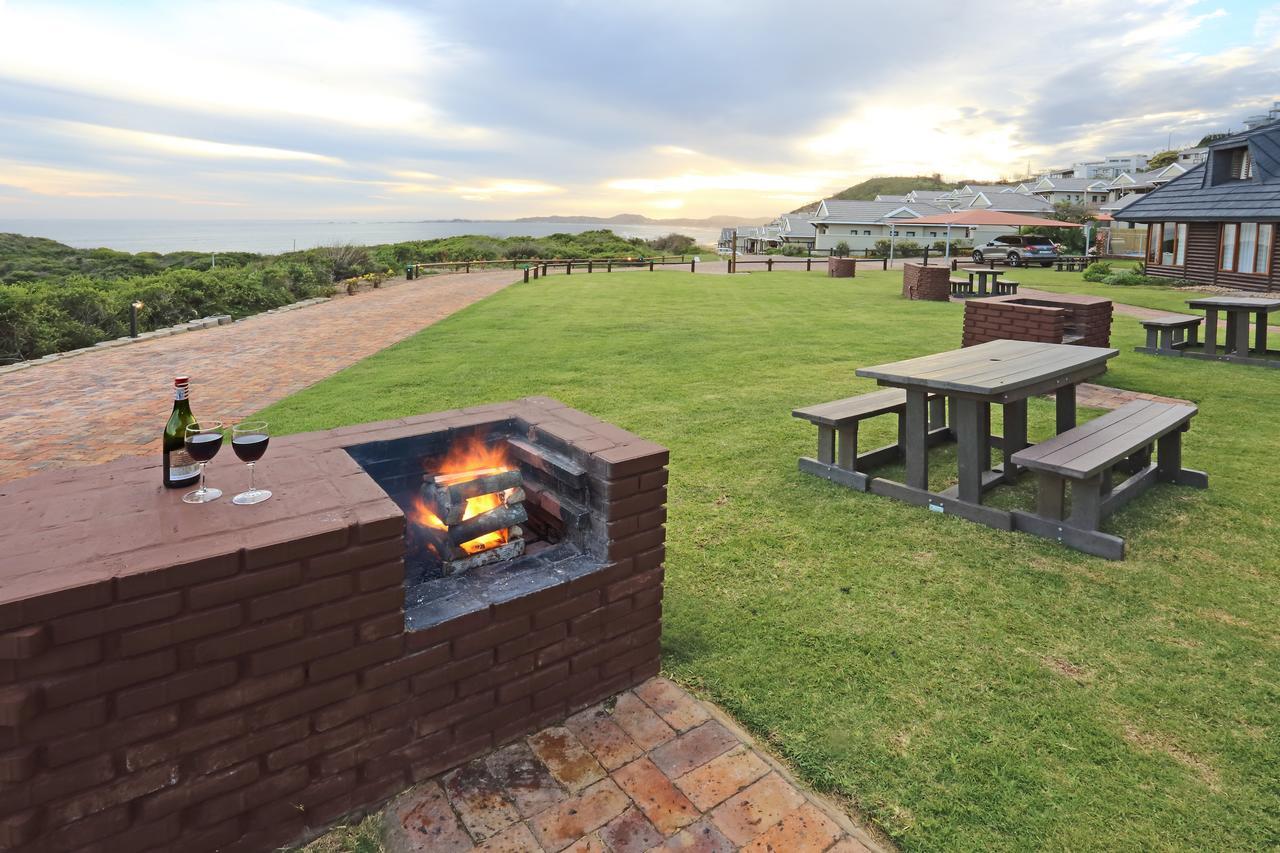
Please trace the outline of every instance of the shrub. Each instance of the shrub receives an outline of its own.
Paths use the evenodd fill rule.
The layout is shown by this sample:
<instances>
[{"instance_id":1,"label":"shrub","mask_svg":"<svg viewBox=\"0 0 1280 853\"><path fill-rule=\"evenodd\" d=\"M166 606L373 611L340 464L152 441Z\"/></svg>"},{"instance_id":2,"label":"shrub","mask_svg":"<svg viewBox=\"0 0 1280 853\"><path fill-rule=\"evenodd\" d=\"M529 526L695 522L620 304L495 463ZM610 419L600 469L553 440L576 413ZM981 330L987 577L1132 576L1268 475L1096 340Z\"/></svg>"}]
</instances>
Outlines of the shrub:
<instances>
[{"instance_id":1,"label":"shrub","mask_svg":"<svg viewBox=\"0 0 1280 853\"><path fill-rule=\"evenodd\" d=\"M1083 274L1084 281L1097 282L1103 281L1106 277L1112 273L1112 266L1110 262L1095 261L1086 268Z\"/></svg>"},{"instance_id":2,"label":"shrub","mask_svg":"<svg viewBox=\"0 0 1280 853\"><path fill-rule=\"evenodd\" d=\"M785 256L798 257L803 257L808 256L809 250L807 246L799 244L785 244L781 249L780 253Z\"/></svg>"},{"instance_id":3,"label":"shrub","mask_svg":"<svg viewBox=\"0 0 1280 853\"><path fill-rule=\"evenodd\" d=\"M850 253L850 245L845 241L838 241L830 253L831 255L837 257L847 257Z\"/></svg>"}]
</instances>

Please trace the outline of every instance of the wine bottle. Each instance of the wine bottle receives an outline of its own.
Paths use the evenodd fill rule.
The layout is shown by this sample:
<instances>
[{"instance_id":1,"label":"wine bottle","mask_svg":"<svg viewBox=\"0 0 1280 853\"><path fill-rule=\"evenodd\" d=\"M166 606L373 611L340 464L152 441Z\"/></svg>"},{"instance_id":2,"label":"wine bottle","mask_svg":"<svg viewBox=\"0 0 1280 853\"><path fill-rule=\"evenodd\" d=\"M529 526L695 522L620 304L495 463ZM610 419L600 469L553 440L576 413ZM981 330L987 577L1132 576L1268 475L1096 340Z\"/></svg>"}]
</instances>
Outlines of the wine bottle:
<instances>
[{"instance_id":1,"label":"wine bottle","mask_svg":"<svg viewBox=\"0 0 1280 853\"><path fill-rule=\"evenodd\" d=\"M163 457L163 485L168 488L182 488L196 485L200 475L199 465L185 449L185 435L187 426L196 424L188 399L189 377L181 376L174 378L174 401L171 414L164 428L162 441Z\"/></svg>"}]
</instances>

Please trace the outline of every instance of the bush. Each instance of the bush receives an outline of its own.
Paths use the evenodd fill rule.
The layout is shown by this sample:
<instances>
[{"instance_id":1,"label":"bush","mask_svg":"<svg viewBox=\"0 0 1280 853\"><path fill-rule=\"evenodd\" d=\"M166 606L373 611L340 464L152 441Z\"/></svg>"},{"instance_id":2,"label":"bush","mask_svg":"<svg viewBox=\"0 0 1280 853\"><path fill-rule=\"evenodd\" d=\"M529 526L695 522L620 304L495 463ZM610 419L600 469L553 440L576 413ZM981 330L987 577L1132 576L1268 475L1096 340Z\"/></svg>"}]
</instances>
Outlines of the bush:
<instances>
[{"instance_id":1,"label":"bush","mask_svg":"<svg viewBox=\"0 0 1280 853\"><path fill-rule=\"evenodd\" d=\"M781 250L781 254L785 256L796 257L805 257L809 255L809 248L801 244L785 244Z\"/></svg>"},{"instance_id":2,"label":"bush","mask_svg":"<svg viewBox=\"0 0 1280 853\"><path fill-rule=\"evenodd\" d=\"M829 254L836 257L847 257L850 253L850 245L845 241L838 241Z\"/></svg>"},{"instance_id":3,"label":"bush","mask_svg":"<svg viewBox=\"0 0 1280 853\"><path fill-rule=\"evenodd\" d=\"M1085 281L1096 282L1103 281L1106 277L1112 273L1112 266L1110 262L1095 261L1086 268L1082 276Z\"/></svg>"},{"instance_id":4,"label":"bush","mask_svg":"<svg viewBox=\"0 0 1280 853\"><path fill-rule=\"evenodd\" d=\"M872 253L876 257L887 258L892 254L896 258L919 256L923 254L923 249L918 243L908 240L891 241L887 239L880 239L875 242Z\"/></svg>"}]
</instances>

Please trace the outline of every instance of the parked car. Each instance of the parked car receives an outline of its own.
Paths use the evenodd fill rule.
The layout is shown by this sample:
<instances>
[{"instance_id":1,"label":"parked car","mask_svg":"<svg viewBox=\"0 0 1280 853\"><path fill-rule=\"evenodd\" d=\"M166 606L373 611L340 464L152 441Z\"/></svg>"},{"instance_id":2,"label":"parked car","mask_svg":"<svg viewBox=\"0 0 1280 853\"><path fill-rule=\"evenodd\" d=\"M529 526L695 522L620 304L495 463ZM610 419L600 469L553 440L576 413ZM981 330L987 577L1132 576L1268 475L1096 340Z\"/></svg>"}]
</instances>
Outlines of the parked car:
<instances>
[{"instance_id":1,"label":"parked car","mask_svg":"<svg viewBox=\"0 0 1280 853\"><path fill-rule=\"evenodd\" d=\"M975 262L981 263L985 260L1004 260L1011 266L1020 266L1024 264L1038 262L1044 267L1051 266L1059 255L1057 246L1047 237L1039 235L1004 235L974 249L972 256Z\"/></svg>"}]
</instances>

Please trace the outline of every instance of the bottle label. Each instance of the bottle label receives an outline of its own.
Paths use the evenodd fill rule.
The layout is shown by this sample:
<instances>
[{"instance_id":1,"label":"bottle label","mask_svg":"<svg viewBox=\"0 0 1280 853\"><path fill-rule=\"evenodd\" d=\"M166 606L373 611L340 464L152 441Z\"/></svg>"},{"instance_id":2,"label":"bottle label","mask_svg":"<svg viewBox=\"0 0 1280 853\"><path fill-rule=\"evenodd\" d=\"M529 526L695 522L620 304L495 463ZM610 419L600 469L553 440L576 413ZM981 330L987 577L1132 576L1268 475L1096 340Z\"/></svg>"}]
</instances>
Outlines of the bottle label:
<instances>
[{"instance_id":1,"label":"bottle label","mask_svg":"<svg viewBox=\"0 0 1280 853\"><path fill-rule=\"evenodd\" d=\"M199 475L199 465L186 450L182 449L169 452L170 460L169 475L171 480L180 480Z\"/></svg>"},{"instance_id":2,"label":"bottle label","mask_svg":"<svg viewBox=\"0 0 1280 853\"><path fill-rule=\"evenodd\" d=\"M178 401L185 400L188 398L188 385L175 385L175 390L174 399Z\"/></svg>"}]
</instances>

